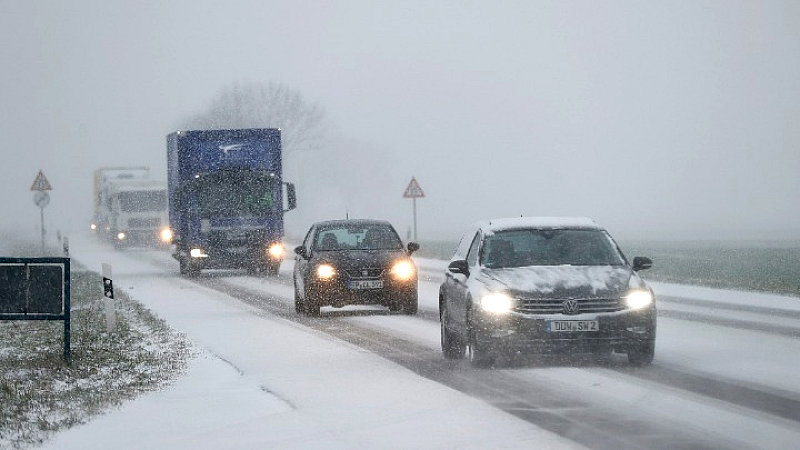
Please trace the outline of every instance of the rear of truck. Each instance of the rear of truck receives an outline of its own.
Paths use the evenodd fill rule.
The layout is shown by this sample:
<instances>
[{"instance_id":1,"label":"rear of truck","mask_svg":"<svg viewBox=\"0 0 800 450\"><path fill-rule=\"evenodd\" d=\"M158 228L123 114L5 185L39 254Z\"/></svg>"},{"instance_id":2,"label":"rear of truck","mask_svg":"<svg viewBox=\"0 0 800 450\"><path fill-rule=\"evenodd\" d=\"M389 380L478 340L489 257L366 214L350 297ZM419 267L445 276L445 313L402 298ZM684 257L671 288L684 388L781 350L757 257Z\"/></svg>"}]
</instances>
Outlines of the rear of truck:
<instances>
[{"instance_id":1,"label":"rear of truck","mask_svg":"<svg viewBox=\"0 0 800 450\"><path fill-rule=\"evenodd\" d=\"M239 130L207 130L174 132L167 136L168 158L168 188L169 218L175 259L179 261L181 274L195 276L203 269L246 269L252 273L261 272L273 275L277 273L285 253L282 241L284 233L283 213L295 207L294 185L283 182L280 129L243 129ZM288 207L284 209L284 187L286 191Z\"/></svg>"}]
</instances>

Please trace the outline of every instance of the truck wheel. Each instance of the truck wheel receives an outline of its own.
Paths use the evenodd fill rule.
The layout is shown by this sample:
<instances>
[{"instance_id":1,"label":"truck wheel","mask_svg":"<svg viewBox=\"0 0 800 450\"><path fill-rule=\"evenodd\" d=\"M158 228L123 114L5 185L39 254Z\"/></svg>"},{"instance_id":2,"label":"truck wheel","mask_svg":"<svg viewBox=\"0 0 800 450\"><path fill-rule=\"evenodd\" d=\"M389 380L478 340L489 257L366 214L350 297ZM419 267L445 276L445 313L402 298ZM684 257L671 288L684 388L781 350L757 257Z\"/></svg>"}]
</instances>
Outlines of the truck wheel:
<instances>
[{"instance_id":1,"label":"truck wheel","mask_svg":"<svg viewBox=\"0 0 800 450\"><path fill-rule=\"evenodd\" d=\"M418 311L418 301L417 296L413 298L408 300L403 307L403 313L407 315L416 315Z\"/></svg>"},{"instance_id":2,"label":"truck wheel","mask_svg":"<svg viewBox=\"0 0 800 450\"><path fill-rule=\"evenodd\" d=\"M278 276L279 271L280 263L279 263L269 262L271 263L267 263L265 267L266 275L269 276L273 277Z\"/></svg>"},{"instance_id":3,"label":"truck wheel","mask_svg":"<svg viewBox=\"0 0 800 450\"><path fill-rule=\"evenodd\" d=\"M197 277L200 273L200 269L193 264L188 261L184 259L179 260L180 270L180 274L185 276L192 277Z\"/></svg>"},{"instance_id":4,"label":"truck wheel","mask_svg":"<svg viewBox=\"0 0 800 450\"><path fill-rule=\"evenodd\" d=\"M654 356L655 340L650 340L630 347L627 352L628 360L631 365L638 366L648 365L653 362Z\"/></svg>"}]
</instances>

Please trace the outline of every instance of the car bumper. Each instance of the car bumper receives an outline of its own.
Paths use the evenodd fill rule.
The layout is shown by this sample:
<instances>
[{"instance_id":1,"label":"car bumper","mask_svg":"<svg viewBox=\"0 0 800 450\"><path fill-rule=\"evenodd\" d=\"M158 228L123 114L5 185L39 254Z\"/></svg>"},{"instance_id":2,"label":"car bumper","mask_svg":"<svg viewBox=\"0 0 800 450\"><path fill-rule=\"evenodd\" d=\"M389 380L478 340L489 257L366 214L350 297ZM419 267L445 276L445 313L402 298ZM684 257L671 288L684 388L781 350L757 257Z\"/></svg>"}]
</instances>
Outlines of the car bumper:
<instances>
[{"instance_id":1,"label":"car bumper","mask_svg":"<svg viewBox=\"0 0 800 450\"><path fill-rule=\"evenodd\" d=\"M516 351L535 350L555 350L578 347L582 347L588 350L603 348L613 348L620 351L626 351L633 346L639 346L656 338L656 311L654 307L643 310L626 310L609 313L570 315L533 315L513 312L501 315L480 314L475 317L471 326L476 340L495 349ZM598 331L548 331L548 321L598 321Z\"/></svg>"},{"instance_id":2,"label":"car bumper","mask_svg":"<svg viewBox=\"0 0 800 450\"><path fill-rule=\"evenodd\" d=\"M400 305L417 299L418 292L417 285L417 280L402 281L384 280L384 287L374 289L350 289L345 282L314 282L309 285L309 292L313 297L315 302L321 306L327 306L342 307L348 305L371 305L375 304L386 306Z\"/></svg>"}]
</instances>

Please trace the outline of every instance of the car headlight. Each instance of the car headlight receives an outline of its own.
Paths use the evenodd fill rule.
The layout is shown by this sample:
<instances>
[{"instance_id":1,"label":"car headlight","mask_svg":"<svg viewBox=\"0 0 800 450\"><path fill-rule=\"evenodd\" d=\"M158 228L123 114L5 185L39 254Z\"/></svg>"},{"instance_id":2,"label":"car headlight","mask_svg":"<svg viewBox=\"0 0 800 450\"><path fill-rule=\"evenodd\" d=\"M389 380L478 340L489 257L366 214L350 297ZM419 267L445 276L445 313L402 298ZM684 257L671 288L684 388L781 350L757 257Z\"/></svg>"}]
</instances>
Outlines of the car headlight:
<instances>
[{"instance_id":1,"label":"car headlight","mask_svg":"<svg viewBox=\"0 0 800 450\"><path fill-rule=\"evenodd\" d=\"M336 272L333 266L325 264L317 267L316 271L318 278L325 280L332 278Z\"/></svg>"},{"instance_id":2,"label":"car headlight","mask_svg":"<svg viewBox=\"0 0 800 450\"><path fill-rule=\"evenodd\" d=\"M117 235L118 240L124 240L126 236L125 233L121 232L120 231Z\"/></svg>"},{"instance_id":3,"label":"car headlight","mask_svg":"<svg viewBox=\"0 0 800 450\"><path fill-rule=\"evenodd\" d=\"M645 307L649 305L653 302L653 297L650 292L641 290L636 290L628 293L624 298L627 304L631 308L636 309L640 309Z\"/></svg>"},{"instance_id":4,"label":"car headlight","mask_svg":"<svg viewBox=\"0 0 800 450\"><path fill-rule=\"evenodd\" d=\"M271 245L270 245L268 249L268 252L270 256L274 259L276 259L281 258L284 254L284 250L285 252L283 245L279 243L275 243Z\"/></svg>"},{"instance_id":5,"label":"car headlight","mask_svg":"<svg viewBox=\"0 0 800 450\"><path fill-rule=\"evenodd\" d=\"M93 222L90 226L90 228L93 232L94 231L97 229L97 225L94 223Z\"/></svg>"},{"instance_id":6,"label":"car headlight","mask_svg":"<svg viewBox=\"0 0 800 450\"><path fill-rule=\"evenodd\" d=\"M162 241L165 242L171 242L173 234L172 233L171 229L167 228L166 228L161 231L160 236Z\"/></svg>"},{"instance_id":7,"label":"car headlight","mask_svg":"<svg viewBox=\"0 0 800 450\"><path fill-rule=\"evenodd\" d=\"M414 268L412 264L408 261L400 261L395 263L390 272L397 279L404 280L408 280L412 278L414 274Z\"/></svg>"},{"instance_id":8,"label":"car headlight","mask_svg":"<svg viewBox=\"0 0 800 450\"><path fill-rule=\"evenodd\" d=\"M189 253L191 257L196 258L205 258L209 256L202 250L203 249L198 248L192 248Z\"/></svg>"},{"instance_id":9,"label":"car headlight","mask_svg":"<svg viewBox=\"0 0 800 450\"><path fill-rule=\"evenodd\" d=\"M481 298L480 304L483 311L494 313L504 313L510 311L513 306L513 301L508 295L500 293L491 293L493 294L488 294Z\"/></svg>"}]
</instances>

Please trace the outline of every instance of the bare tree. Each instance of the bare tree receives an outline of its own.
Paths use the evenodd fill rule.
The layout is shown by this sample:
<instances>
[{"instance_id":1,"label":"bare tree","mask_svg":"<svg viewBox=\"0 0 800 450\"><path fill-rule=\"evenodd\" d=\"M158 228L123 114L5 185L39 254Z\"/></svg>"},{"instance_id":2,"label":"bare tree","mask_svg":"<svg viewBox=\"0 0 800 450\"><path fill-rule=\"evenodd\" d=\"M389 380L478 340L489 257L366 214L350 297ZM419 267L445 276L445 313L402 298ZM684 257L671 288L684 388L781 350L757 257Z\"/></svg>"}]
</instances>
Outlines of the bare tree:
<instances>
[{"instance_id":1,"label":"bare tree","mask_svg":"<svg viewBox=\"0 0 800 450\"><path fill-rule=\"evenodd\" d=\"M280 83L270 83L266 85L254 83L236 84L224 89L211 103L208 109L186 121L181 128L188 129L270 128L280 128L282 132L282 144L285 155L299 151L316 149L321 145L328 128L324 109L315 103L311 103L304 99L300 92Z\"/></svg>"}]
</instances>

